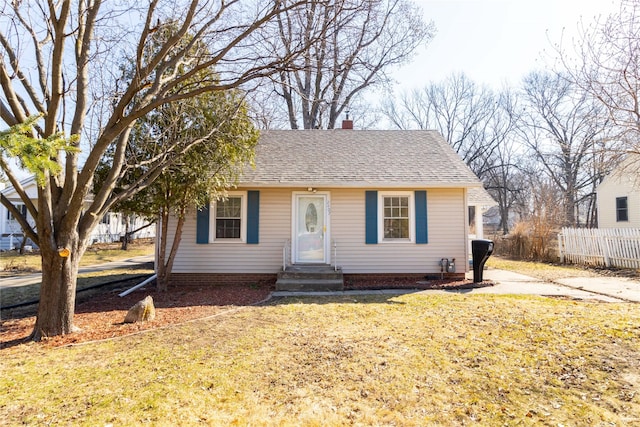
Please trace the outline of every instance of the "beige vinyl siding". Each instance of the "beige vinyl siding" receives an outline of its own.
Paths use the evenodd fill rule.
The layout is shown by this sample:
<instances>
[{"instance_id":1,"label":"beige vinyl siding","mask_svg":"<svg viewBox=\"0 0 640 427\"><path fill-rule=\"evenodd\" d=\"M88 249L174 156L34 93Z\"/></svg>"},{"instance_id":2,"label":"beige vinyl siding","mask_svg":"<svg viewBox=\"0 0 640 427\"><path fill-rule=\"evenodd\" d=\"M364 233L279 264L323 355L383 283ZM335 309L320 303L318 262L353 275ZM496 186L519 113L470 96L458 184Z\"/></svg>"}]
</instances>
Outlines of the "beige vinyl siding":
<instances>
[{"instance_id":1,"label":"beige vinyl siding","mask_svg":"<svg viewBox=\"0 0 640 427\"><path fill-rule=\"evenodd\" d=\"M173 273L275 273L281 269L282 263L282 249L291 232L290 220L291 212L291 191L282 189L269 190L260 190L260 209L259 244L249 244L242 242L230 242L218 241L206 244L196 244L196 221L195 214L189 216L185 224L184 231L179 251L175 261ZM171 228L170 234L174 233Z\"/></svg>"},{"instance_id":2,"label":"beige vinyl siding","mask_svg":"<svg viewBox=\"0 0 640 427\"><path fill-rule=\"evenodd\" d=\"M337 246L337 262L345 273L429 273L440 272L438 263L441 258L456 258L457 272L464 272L467 264L465 247L467 240L464 215L465 209L462 189L427 189L428 244L417 244L410 242L380 242L376 244L365 244L365 191L361 189L353 190L332 190L331 195L332 208L331 231Z\"/></svg>"},{"instance_id":3,"label":"beige vinyl siding","mask_svg":"<svg viewBox=\"0 0 640 427\"><path fill-rule=\"evenodd\" d=\"M614 174L607 177L600 185L597 189L598 223L599 228L640 228L640 183L637 183L626 174L622 173L621 175ZM616 197L627 197L627 201L628 221L617 221L616 210Z\"/></svg>"},{"instance_id":4,"label":"beige vinyl siding","mask_svg":"<svg viewBox=\"0 0 640 427\"><path fill-rule=\"evenodd\" d=\"M365 244L365 189L320 189L328 192L330 201L329 238L337 244L337 263L347 273L439 273L439 260L443 258L456 259L457 273L466 271L467 261L467 235L465 216L466 209L464 189L427 189L428 244L418 244L411 242L383 242L371 245ZM304 191L304 189L264 189L260 190L260 229L259 244L249 244L238 242L217 242L206 244L196 244L196 223L195 214L187 218L180 248L173 269L174 273L274 273L280 270L282 265L282 249L286 241L291 239L291 208L293 191ZM329 258L334 263L333 244ZM414 191L417 189L404 189L404 191Z\"/></svg>"}]
</instances>

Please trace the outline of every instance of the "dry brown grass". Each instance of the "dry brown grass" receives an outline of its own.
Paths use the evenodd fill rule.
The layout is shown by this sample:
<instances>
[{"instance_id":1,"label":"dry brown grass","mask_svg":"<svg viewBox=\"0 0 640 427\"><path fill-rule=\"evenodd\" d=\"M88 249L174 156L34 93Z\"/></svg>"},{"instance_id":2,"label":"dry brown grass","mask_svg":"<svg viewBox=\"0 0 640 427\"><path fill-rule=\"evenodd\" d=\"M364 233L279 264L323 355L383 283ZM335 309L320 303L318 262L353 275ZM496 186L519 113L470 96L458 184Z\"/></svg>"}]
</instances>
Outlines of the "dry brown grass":
<instances>
[{"instance_id":1,"label":"dry brown grass","mask_svg":"<svg viewBox=\"0 0 640 427\"><path fill-rule=\"evenodd\" d=\"M273 301L264 306L240 308L209 319L119 339L49 350L33 343L1 351L0 387L11 392L0 394L0 410L7 424L110 425L394 425L640 425L640 367L636 356L640 353L640 315L636 305L591 303L530 297L410 294L392 298L380 296L307 298Z\"/></svg>"},{"instance_id":2,"label":"dry brown grass","mask_svg":"<svg viewBox=\"0 0 640 427\"><path fill-rule=\"evenodd\" d=\"M563 278L584 277L607 277L614 276L619 277L636 278L640 277L640 270L632 269L598 268L575 264L561 264L516 260L493 256L486 263L487 267L512 271L531 276L550 282Z\"/></svg>"}]
</instances>

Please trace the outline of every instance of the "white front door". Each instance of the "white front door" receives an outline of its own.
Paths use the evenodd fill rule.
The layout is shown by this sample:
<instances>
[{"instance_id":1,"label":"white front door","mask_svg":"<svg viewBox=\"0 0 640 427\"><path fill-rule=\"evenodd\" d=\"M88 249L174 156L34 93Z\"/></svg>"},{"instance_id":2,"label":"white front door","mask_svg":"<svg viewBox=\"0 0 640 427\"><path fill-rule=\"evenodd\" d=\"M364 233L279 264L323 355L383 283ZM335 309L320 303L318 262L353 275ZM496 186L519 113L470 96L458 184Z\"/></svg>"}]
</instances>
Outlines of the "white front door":
<instances>
[{"instance_id":1,"label":"white front door","mask_svg":"<svg viewBox=\"0 0 640 427\"><path fill-rule=\"evenodd\" d=\"M328 236L327 227L328 205L328 199L326 194L295 194L294 198L293 251L293 263L327 263L328 257Z\"/></svg>"}]
</instances>

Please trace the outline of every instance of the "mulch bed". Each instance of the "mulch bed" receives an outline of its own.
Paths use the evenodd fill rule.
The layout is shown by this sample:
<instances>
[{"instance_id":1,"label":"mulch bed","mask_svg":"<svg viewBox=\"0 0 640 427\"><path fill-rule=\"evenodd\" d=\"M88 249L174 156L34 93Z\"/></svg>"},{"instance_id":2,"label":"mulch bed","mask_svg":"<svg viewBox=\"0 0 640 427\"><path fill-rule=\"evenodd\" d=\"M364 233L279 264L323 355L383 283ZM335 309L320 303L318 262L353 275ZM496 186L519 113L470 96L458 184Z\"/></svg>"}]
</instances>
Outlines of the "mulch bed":
<instances>
[{"instance_id":1,"label":"mulch bed","mask_svg":"<svg viewBox=\"0 0 640 427\"><path fill-rule=\"evenodd\" d=\"M74 324L81 330L75 333L43 340L40 344L47 347L55 347L117 337L215 315L238 307L256 304L267 299L274 288L274 283L261 283L251 286L236 286L230 285L215 287L178 286L170 287L168 292L159 292L152 286L138 290L124 297L117 296L123 288L103 290L92 295L78 296ZM0 343L0 349L11 347L29 342L29 336L35 323L35 306L25 309L7 310L2 312ZM468 280L458 281L435 280L431 281L420 281L406 279L393 281L385 280L378 283L372 281L351 283L347 284L347 289L466 289L493 285L489 281L475 284ZM148 295L152 296L156 310L155 321L125 324L123 322L128 309Z\"/></svg>"}]
</instances>

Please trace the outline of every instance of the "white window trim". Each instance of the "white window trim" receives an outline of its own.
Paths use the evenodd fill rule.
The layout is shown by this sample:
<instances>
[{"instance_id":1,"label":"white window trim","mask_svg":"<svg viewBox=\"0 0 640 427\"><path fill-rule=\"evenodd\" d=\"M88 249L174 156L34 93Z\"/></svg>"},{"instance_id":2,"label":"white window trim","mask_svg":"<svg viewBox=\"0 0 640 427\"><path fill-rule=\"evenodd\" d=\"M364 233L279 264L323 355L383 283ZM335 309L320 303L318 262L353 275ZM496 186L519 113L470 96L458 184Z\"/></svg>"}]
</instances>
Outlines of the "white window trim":
<instances>
[{"instance_id":1,"label":"white window trim","mask_svg":"<svg viewBox=\"0 0 640 427\"><path fill-rule=\"evenodd\" d=\"M383 243L415 243L415 210L414 191L378 191L378 242ZM408 197L409 211L409 239L384 239L384 197Z\"/></svg>"},{"instance_id":2,"label":"white window trim","mask_svg":"<svg viewBox=\"0 0 640 427\"><path fill-rule=\"evenodd\" d=\"M247 191L227 191L227 197L241 197L240 238L216 238L216 203L215 201L210 204L210 213L209 236L209 242L216 243L242 243L246 242L247 218Z\"/></svg>"},{"instance_id":3,"label":"white window trim","mask_svg":"<svg viewBox=\"0 0 640 427\"><path fill-rule=\"evenodd\" d=\"M621 223L628 223L629 221L629 197L627 196L621 196L619 197L615 197L615 214L616 222ZM619 209L618 206L618 200L621 199L625 199L626 205L627 206L623 209ZM619 217L619 213L623 210L624 210L627 218L626 220L620 220Z\"/></svg>"}]
</instances>

